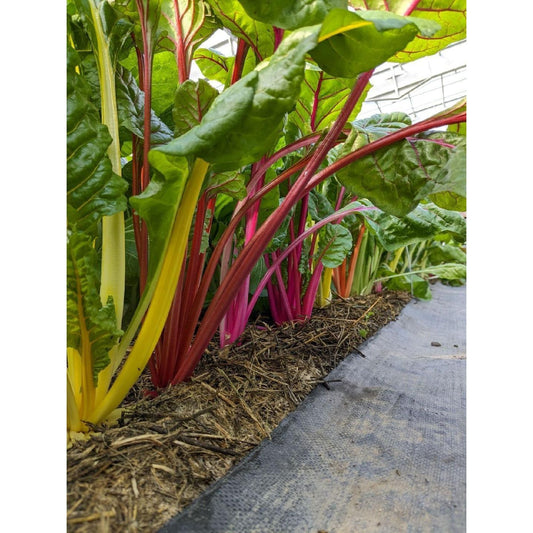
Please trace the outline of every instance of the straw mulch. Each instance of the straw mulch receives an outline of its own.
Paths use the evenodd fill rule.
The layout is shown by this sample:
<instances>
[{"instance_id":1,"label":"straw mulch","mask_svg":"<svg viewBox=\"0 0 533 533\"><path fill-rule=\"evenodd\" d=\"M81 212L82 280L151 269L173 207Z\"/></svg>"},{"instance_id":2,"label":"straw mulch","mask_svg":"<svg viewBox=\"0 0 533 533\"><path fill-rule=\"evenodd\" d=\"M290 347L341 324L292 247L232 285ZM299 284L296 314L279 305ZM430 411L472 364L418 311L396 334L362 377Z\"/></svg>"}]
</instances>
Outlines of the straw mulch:
<instances>
[{"instance_id":1,"label":"straw mulch","mask_svg":"<svg viewBox=\"0 0 533 533\"><path fill-rule=\"evenodd\" d=\"M328 386L326 376L347 355L355 350L367 338L396 317L411 297L406 293L386 292L345 301L337 300L327 308L316 311L308 323L276 327L259 319L247 329L238 345L221 350L213 343L190 381L160 392L155 398L148 398L145 393L152 388L149 375L145 373L124 404L123 415L115 427L97 429L88 440L74 442L67 452L67 532L155 532L239 461L272 432L282 419L295 408L315 386Z\"/></svg>"}]
</instances>

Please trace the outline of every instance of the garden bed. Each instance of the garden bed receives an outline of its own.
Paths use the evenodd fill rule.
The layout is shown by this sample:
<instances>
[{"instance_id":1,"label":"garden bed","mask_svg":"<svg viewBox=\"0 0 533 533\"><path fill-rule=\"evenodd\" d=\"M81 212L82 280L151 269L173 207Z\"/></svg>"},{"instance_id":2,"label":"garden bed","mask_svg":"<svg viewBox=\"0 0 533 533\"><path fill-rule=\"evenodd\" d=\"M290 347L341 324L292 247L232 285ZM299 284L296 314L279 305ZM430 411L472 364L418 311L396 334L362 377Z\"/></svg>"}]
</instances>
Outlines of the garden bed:
<instances>
[{"instance_id":1,"label":"garden bed","mask_svg":"<svg viewBox=\"0 0 533 533\"><path fill-rule=\"evenodd\" d=\"M268 436L284 417L293 410L318 383L328 387L325 377L347 355L397 316L411 297L406 292L386 292L348 300L336 300L330 307L315 311L312 318L304 324L275 327L259 318L245 332L238 345L221 350L213 343L190 381L164 391L152 398L145 396L152 386L146 372L124 404L125 409L118 425L110 428L97 428L89 440L75 442L67 453L68 532L155 532Z\"/></svg>"}]
</instances>

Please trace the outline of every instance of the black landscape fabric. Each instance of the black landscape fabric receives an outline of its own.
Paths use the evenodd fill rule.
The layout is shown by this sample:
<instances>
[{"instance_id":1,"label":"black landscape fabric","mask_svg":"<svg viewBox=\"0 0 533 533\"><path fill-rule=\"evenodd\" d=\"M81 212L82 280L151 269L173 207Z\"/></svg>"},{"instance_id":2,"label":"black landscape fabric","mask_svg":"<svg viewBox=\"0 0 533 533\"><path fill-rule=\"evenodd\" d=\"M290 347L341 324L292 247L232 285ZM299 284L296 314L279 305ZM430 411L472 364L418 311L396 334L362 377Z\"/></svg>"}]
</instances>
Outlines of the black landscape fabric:
<instances>
[{"instance_id":1,"label":"black landscape fabric","mask_svg":"<svg viewBox=\"0 0 533 533\"><path fill-rule=\"evenodd\" d=\"M360 347L362 354L349 355L328 377L326 385L319 385L293 413L289 415L267 439L239 464L163 528L160 532L238 533L361 532L463 532L466 528L466 392L466 287L432 286L433 298L430 302L411 301L397 319Z\"/></svg>"}]
</instances>

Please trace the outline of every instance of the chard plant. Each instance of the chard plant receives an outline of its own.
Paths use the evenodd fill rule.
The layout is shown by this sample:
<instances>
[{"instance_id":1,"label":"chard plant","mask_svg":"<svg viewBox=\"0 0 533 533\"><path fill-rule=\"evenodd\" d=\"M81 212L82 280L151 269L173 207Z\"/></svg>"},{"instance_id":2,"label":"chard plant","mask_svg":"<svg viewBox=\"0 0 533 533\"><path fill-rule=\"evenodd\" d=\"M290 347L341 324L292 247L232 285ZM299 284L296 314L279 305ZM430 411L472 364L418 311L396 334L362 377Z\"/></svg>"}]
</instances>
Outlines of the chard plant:
<instances>
[{"instance_id":1,"label":"chard plant","mask_svg":"<svg viewBox=\"0 0 533 533\"><path fill-rule=\"evenodd\" d=\"M349 3L345 0L290 1L261 3L231 0L128 1L78 0L69 4L68 91L68 366L67 370L68 426L71 431L85 431L104 420L117 408L149 362L158 387L188 379L218 328L222 343L238 339L263 288L272 293L275 278L280 292L274 306L285 306L282 289L310 312L325 268L334 267L350 247L341 220L378 209L402 218L428 198L445 210L464 200L462 178L456 175L460 149L438 136L424 139L425 132L467 120L465 106L458 106L431 119L378 131L353 124L374 69L386 60L407 61L435 52L464 36L464 2L449 10L430 0ZM361 203L337 204L331 213L320 212L316 205L320 187L335 176L352 196L369 199L373 206ZM129 301L131 312L124 321L124 289L127 277L126 236L136 235L133 249L138 257L140 294ZM237 37L236 56L227 59L199 46L218 26ZM192 57L196 59L205 76L225 87L219 94L208 82L189 80ZM235 206L224 229L218 223L217 212L224 203ZM268 271L250 292L252 272L263 259ZM397 173L392 163L401 156L404 163ZM335 158L328 156L335 146L339 150Z\"/></svg>"}]
</instances>

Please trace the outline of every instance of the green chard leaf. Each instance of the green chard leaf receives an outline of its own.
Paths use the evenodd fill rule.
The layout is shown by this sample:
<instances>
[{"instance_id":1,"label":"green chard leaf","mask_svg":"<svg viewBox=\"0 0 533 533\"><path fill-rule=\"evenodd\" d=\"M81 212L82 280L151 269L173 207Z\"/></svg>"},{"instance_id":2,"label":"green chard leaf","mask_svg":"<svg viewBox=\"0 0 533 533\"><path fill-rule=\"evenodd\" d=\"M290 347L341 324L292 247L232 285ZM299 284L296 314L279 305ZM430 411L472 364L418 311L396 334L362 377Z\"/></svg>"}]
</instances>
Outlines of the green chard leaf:
<instances>
[{"instance_id":1,"label":"green chard leaf","mask_svg":"<svg viewBox=\"0 0 533 533\"><path fill-rule=\"evenodd\" d=\"M432 37L418 35L407 45L405 49L399 52L391 61L404 62L412 61L419 58L436 53L452 43L466 38L466 0L452 0L444 2L440 0L421 0L410 14L414 16L438 23L440 28ZM412 4L412 0L350 0L350 4L356 9L365 10L379 10L404 15Z\"/></svg>"},{"instance_id":2,"label":"green chard leaf","mask_svg":"<svg viewBox=\"0 0 533 533\"><path fill-rule=\"evenodd\" d=\"M465 193L464 147L464 136L446 132L438 132L410 138L381 149L346 166L337 173L338 178L353 194L369 199L381 209L399 217L409 213L422 199L433 193L440 206L453 207L452 199L461 211L463 206L462 199ZM353 123L353 129L341 152L342 156L411 123L407 115L395 113L384 115L379 115Z\"/></svg>"},{"instance_id":3,"label":"green chard leaf","mask_svg":"<svg viewBox=\"0 0 533 533\"><path fill-rule=\"evenodd\" d=\"M203 189L208 191L209 197L214 197L221 193L234 199L241 200L245 198L247 194L247 191L245 183L249 177L238 171L229 171L231 172L215 173L209 173L205 178Z\"/></svg>"},{"instance_id":4,"label":"green chard leaf","mask_svg":"<svg viewBox=\"0 0 533 533\"><path fill-rule=\"evenodd\" d=\"M117 328L114 305L111 297L102 305L99 292L100 273L97 253L93 245L93 239L91 235L77 231L69 233L67 245L67 346L75 349L81 354L90 354L94 384L98 385L98 373L110 364L109 352L123 332Z\"/></svg>"},{"instance_id":5,"label":"green chard leaf","mask_svg":"<svg viewBox=\"0 0 533 533\"><path fill-rule=\"evenodd\" d=\"M235 61L235 57L228 57L220 54L213 50L203 48L199 48L194 54L194 60L204 76L210 80L220 83L226 87L230 86ZM247 53L245 59L241 77L243 77L255 68L257 62L253 53Z\"/></svg>"},{"instance_id":6,"label":"green chard leaf","mask_svg":"<svg viewBox=\"0 0 533 533\"><path fill-rule=\"evenodd\" d=\"M386 213L379 209L360 210L359 214L365 218L366 225L376 237L385 250L390 251L415 243L431 239L438 235L445 234L451 234L457 242L464 242L466 238L466 221L460 213L443 209L430 203L419 205L407 215L401 218ZM370 206L370 202L361 202L362 205Z\"/></svg>"},{"instance_id":7,"label":"green chard leaf","mask_svg":"<svg viewBox=\"0 0 533 533\"><path fill-rule=\"evenodd\" d=\"M116 72L116 88L118 113L120 126L125 128L140 138L144 138L144 92L140 90L132 73L123 67L119 65ZM163 144L172 140L172 132L160 118L152 111L151 116L151 131L150 140L153 145Z\"/></svg>"},{"instance_id":8,"label":"green chard leaf","mask_svg":"<svg viewBox=\"0 0 533 533\"><path fill-rule=\"evenodd\" d=\"M151 181L142 193L130 199L130 203L140 217L146 222L150 239L149 279L155 275L167 246L170 235L189 173L189 166L186 157L169 155L152 149L149 154L149 162L158 172L153 175Z\"/></svg>"},{"instance_id":9,"label":"green chard leaf","mask_svg":"<svg viewBox=\"0 0 533 533\"><path fill-rule=\"evenodd\" d=\"M254 19L276 27L291 30L320 23L323 21L326 15L331 9L336 8L347 9L347 0L272 0L267 2L263 2L255 0L239 0L249 16Z\"/></svg>"},{"instance_id":10,"label":"green chard leaf","mask_svg":"<svg viewBox=\"0 0 533 533\"><path fill-rule=\"evenodd\" d=\"M300 86L304 75L305 55L316 43L318 27L295 31L282 42L274 55L257 69L251 72L217 97L199 125L167 145L154 149L169 155L195 155L214 165L216 172L236 169L258 160L273 148L281 134L284 119L287 113L291 111L300 92Z\"/></svg>"},{"instance_id":11,"label":"green chard leaf","mask_svg":"<svg viewBox=\"0 0 533 533\"><path fill-rule=\"evenodd\" d=\"M349 230L340 224L328 224L319 232L319 249L318 251L319 255L323 253L321 261L326 268L334 268L340 266L346 257L353 249L353 243L352 236Z\"/></svg>"},{"instance_id":12,"label":"green chard leaf","mask_svg":"<svg viewBox=\"0 0 533 533\"><path fill-rule=\"evenodd\" d=\"M308 211L311 219L317 222L323 219L332 214L333 214L334 210L332 206L327 197L315 190L311 190L309 194L308 201Z\"/></svg>"},{"instance_id":13,"label":"green chard leaf","mask_svg":"<svg viewBox=\"0 0 533 533\"><path fill-rule=\"evenodd\" d=\"M460 211L466 211L466 137L461 134L456 134L448 132L444 133L439 132L427 135L426 140L449 143L455 147L447 151L439 151L441 158L441 166L440 170L435 177L435 184L429 198L433 202L437 205L445 209ZM436 147L430 143L426 148L429 149Z\"/></svg>"},{"instance_id":14,"label":"green chard leaf","mask_svg":"<svg viewBox=\"0 0 533 533\"><path fill-rule=\"evenodd\" d=\"M466 253L457 245L445 243L434 243L427 249L427 254L430 264L437 265L444 263L466 264Z\"/></svg>"},{"instance_id":15,"label":"green chard leaf","mask_svg":"<svg viewBox=\"0 0 533 533\"><path fill-rule=\"evenodd\" d=\"M67 65L68 72L67 81L67 223L69 228L74 228L96 235L97 222L104 216L109 216L126 209L127 202L124 194L128 187L125 180L113 173L107 150L112 141L106 125L101 124L98 110L90 101L90 89L82 75L76 72L76 67L79 63L79 57L73 49L68 46Z\"/></svg>"},{"instance_id":16,"label":"green chard leaf","mask_svg":"<svg viewBox=\"0 0 533 533\"><path fill-rule=\"evenodd\" d=\"M335 121L343 107L355 83L355 79L339 78L330 75L323 71L308 65L305 71L305 80L302 84L301 91L294 110L289 116L289 120L297 126L303 135L325 130ZM353 120L360 111L364 98L363 96L352 112L348 120Z\"/></svg>"},{"instance_id":17,"label":"green chard leaf","mask_svg":"<svg viewBox=\"0 0 533 533\"><path fill-rule=\"evenodd\" d=\"M318 46L309 53L323 70L334 76L352 78L363 72L369 71L389 59L402 49L420 33L425 36L430 36L440 28L436 23L413 17L404 17L391 13L379 11L358 11L357 13L340 9L332 9L325 19L320 33Z\"/></svg>"},{"instance_id":18,"label":"green chard leaf","mask_svg":"<svg viewBox=\"0 0 533 533\"><path fill-rule=\"evenodd\" d=\"M197 82L188 80L181 84L176 91L173 112L173 117L175 129L174 132L175 136L179 136L187 132L199 124L207 111L218 95L218 91L212 87L209 83L201 79Z\"/></svg>"}]
</instances>

